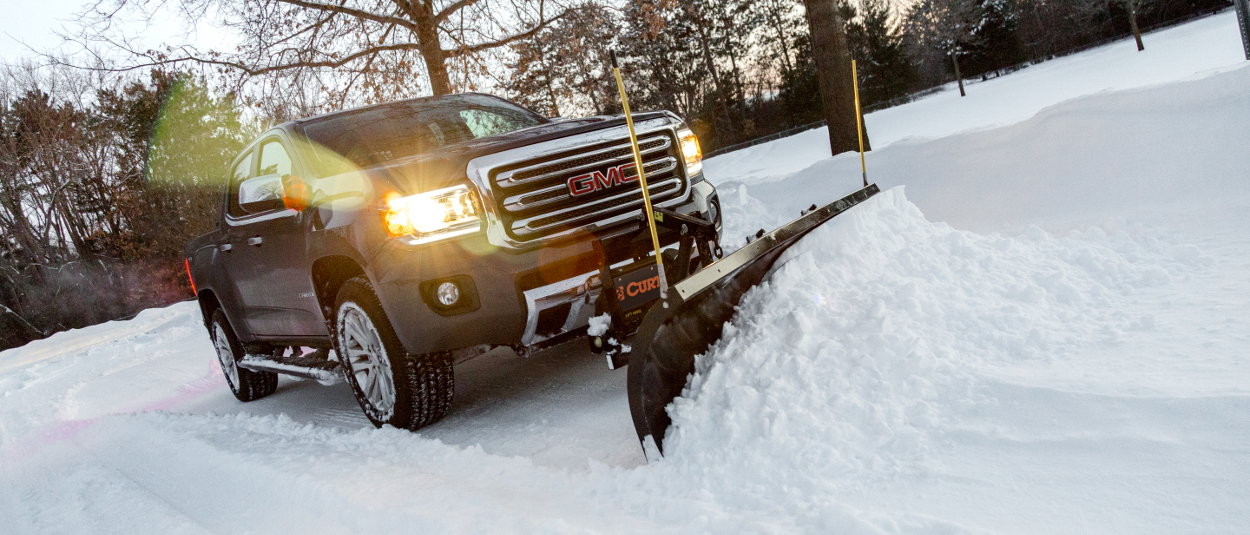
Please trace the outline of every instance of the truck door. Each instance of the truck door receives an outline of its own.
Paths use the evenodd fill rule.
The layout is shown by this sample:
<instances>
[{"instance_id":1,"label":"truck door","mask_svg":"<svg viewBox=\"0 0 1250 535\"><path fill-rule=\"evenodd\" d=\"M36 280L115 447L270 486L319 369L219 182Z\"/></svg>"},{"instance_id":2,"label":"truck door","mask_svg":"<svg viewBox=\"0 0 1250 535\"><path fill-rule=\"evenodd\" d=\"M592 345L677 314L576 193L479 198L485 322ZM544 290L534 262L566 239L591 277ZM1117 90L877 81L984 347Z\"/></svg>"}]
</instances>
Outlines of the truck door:
<instances>
[{"instance_id":1,"label":"truck door","mask_svg":"<svg viewBox=\"0 0 1250 535\"><path fill-rule=\"evenodd\" d=\"M251 193L256 190L257 182L253 182L256 166L256 150L249 149L236 162L230 173L225 220L222 230L221 241L218 246L222 252L220 257L234 291L229 299L238 305L235 309L241 315L239 319L244 325L235 327L246 327L248 332L255 334L263 323L262 317L268 306L268 297L261 282L252 251L247 248L245 235L249 228L248 219L264 214L252 213L249 209L256 208ZM249 201L246 209L240 205L240 191L246 185L247 189L243 199Z\"/></svg>"},{"instance_id":2,"label":"truck door","mask_svg":"<svg viewBox=\"0 0 1250 535\"><path fill-rule=\"evenodd\" d=\"M317 303L306 261L305 238L302 228L302 216L297 211L286 209L282 199L282 179L292 173L292 165L285 149L276 137L261 142L259 148L239 162L233 173L224 236L230 250L225 254L227 269L238 291L246 323L253 334L272 336L314 336L327 334Z\"/></svg>"},{"instance_id":3,"label":"truck door","mask_svg":"<svg viewBox=\"0 0 1250 535\"><path fill-rule=\"evenodd\" d=\"M315 292L307 252L307 227L305 214L283 208L279 211L283 216L263 222L255 232L263 241L252 246L258 253L259 268L272 304L281 312L272 317L269 334L299 336L329 336ZM279 184L277 191L282 192L281 183L298 172L288 150L280 138L274 137L262 141L259 150L258 175L265 177L275 177Z\"/></svg>"}]
</instances>

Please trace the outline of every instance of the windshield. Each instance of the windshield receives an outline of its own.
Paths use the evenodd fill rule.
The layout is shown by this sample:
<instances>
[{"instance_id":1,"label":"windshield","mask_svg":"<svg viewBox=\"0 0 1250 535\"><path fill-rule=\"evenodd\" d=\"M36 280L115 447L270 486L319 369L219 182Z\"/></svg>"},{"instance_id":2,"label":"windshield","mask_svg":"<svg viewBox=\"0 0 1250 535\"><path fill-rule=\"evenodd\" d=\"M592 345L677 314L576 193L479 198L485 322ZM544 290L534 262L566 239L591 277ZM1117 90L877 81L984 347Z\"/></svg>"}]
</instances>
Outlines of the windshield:
<instances>
[{"instance_id":1,"label":"windshield","mask_svg":"<svg viewBox=\"0 0 1250 535\"><path fill-rule=\"evenodd\" d=\"M546 120L539 115L503 100L484 95L464 94L439 98L400 102L362 109L311 120L299 128L312 144L310 158L324 177L349 171L352 167L363 168L424 153L444 146L542 124Z\"/></svg>"}]
</instances>

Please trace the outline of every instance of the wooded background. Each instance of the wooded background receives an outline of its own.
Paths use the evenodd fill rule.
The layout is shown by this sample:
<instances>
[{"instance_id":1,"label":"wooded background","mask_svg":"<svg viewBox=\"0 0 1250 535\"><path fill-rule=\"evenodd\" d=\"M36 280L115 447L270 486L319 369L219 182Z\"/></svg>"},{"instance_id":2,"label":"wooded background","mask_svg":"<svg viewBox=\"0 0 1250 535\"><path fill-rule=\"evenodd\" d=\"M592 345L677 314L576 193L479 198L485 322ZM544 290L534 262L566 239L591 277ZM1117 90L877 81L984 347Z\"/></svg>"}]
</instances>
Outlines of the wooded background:
<instances>
[{"instance_id":1,"label":"wooded background","mask_svg":"<svg viewBox=\"0 0 1250 535\"><path fill-rule=\"evenodd\" d=\"M57 331L119 318L191 297L182 259L185 241L213 227L226 162L248 141L270 125L296 117L394 99L472 90L498 93L551 117L619 113L616 91L607 66L609 49L619 51L634 108L671 110L688 120L707 152L823 119L824 115L804 5L802 0L640 0L563 2L548 0L348 0L331 4L308 0L181 0L185 17L212 17L239 39L235 51L207 51L176 43L144 50L118 33L113 16L146 8L146 0L102 0L79 15L77 32L66 37L91 52L87 58L57 56L5 67L0 74L0 348L17 346ZM867 107L901 103L916 92L953 81L957 70L966 79L983 79L1144 28L1232 5L1226 0L811 0L833 2L859 67L862 99Z\"/></svg>"}]
</instances>

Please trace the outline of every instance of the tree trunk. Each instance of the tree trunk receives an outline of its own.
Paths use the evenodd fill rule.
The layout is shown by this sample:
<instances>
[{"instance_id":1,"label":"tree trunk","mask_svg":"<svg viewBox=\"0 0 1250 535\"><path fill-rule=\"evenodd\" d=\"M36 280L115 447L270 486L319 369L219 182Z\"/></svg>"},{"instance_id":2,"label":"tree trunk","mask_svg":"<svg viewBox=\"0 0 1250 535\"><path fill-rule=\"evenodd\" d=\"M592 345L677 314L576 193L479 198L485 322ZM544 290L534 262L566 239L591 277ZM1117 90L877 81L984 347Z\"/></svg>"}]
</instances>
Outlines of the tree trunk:
<instances>
[{"instance_id":1,"label":"tree trunk","mask_svg":"<svg viewBox=\"0 0 1250 535\"><path fill-rule=\"evenodd\" d=\"M404 6L408 18L417 24L417 46L426 66L433 96L442 96L452 93L450 80L445 63L447 53L442 48L432 7L422 2L411 2Z\"/></svg>"},{"instance_id":2,"label":"tree trunk","mask_svg":"<svg viewBox=\"0 0 1250 535\"><path fill-rule=\"evenodd\" d=\"M831 151L834 155L859 149L859 136L850 61L844 24L837 13L836 0L805 0L812 45L830 141ZM869 150L866 131L864 149Z\"/></svg>"},{"instance_id":3,"label":"tree trunk","mask_svg":"<svg viewBox=\"0 0 1250 535\"><path fill-rule=\"evenodd\" d=\"M1129 12L1130 25L1135 38L1138 51L1144 51L1144 46L1137 21L1137 9L1130 7Z\"/></svg>"},{"instance_id":4,"label":"tree trunk","mask_svg":"<svg viewBox=\"0 0 1250 535\"><path fill-rule=\"evenodd\" d=\"M423 41L421 48L421 54L426 65L429 79L433 96L441 96L451 94L452 90L449 76L446 67L444 57L444 52L438 44L436 39L434 47L426 47Z\"/></svg>"},{"instance_id":5,"label":"tree trunk","mask_svg":"<svg viewBox=\"0 0 1250 535\"><path fill-rule=\"evenodd\" d=\"M951 56L954 64L955 74L957 78L959 90L962 98L966 96L963 80L956 52L952 51Z\"/></svg>"}]
</instances>

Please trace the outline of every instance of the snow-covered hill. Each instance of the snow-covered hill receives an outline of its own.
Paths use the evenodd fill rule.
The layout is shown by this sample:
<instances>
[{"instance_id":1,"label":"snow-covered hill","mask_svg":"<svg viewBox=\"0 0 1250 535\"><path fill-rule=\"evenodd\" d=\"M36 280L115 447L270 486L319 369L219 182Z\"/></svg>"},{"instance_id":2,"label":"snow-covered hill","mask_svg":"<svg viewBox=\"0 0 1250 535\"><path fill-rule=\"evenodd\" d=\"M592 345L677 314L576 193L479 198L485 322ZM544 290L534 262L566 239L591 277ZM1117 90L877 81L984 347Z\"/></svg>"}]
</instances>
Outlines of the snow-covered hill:
<instances>
[{"instance_id":1,"label":"snow-covered hill","mask_svg":"<svg viewBox=\"0 0 1250 535\"><path fill-rule=\"evenodd\" d=\"M1239 533L1250 524L1244 481L1250 479L1250 141L1250 63L1242 61L1230 12L1152 35L1142 56L1122 43L973 86L966 100L945 94L869 116L878 150L869 155L870 176L887 190L803 239L767 284L751 292L721 343L704 356L688 395L672 407L676 427L664 459L645 465L628 421L623 372L611 372L576 345L523 359L499 350L458 365L457 406L448 420L418 433L368 427L346 388L285 379L274 396L244 406L230 397L192 303L143 312L138 318L59 334L0 355L0 533L393 533ZM858 157L825 158L823 132L816 131L708 161L726 209L727 240L782 223L807 205L834 199L858 185ZM1084 87L1042 102L1020 87ZM1118 70L1137 82L1109 86L1090 78ZM988 108L974 122L950 124L980 103Z\"/></svg>"}]
</instances>

